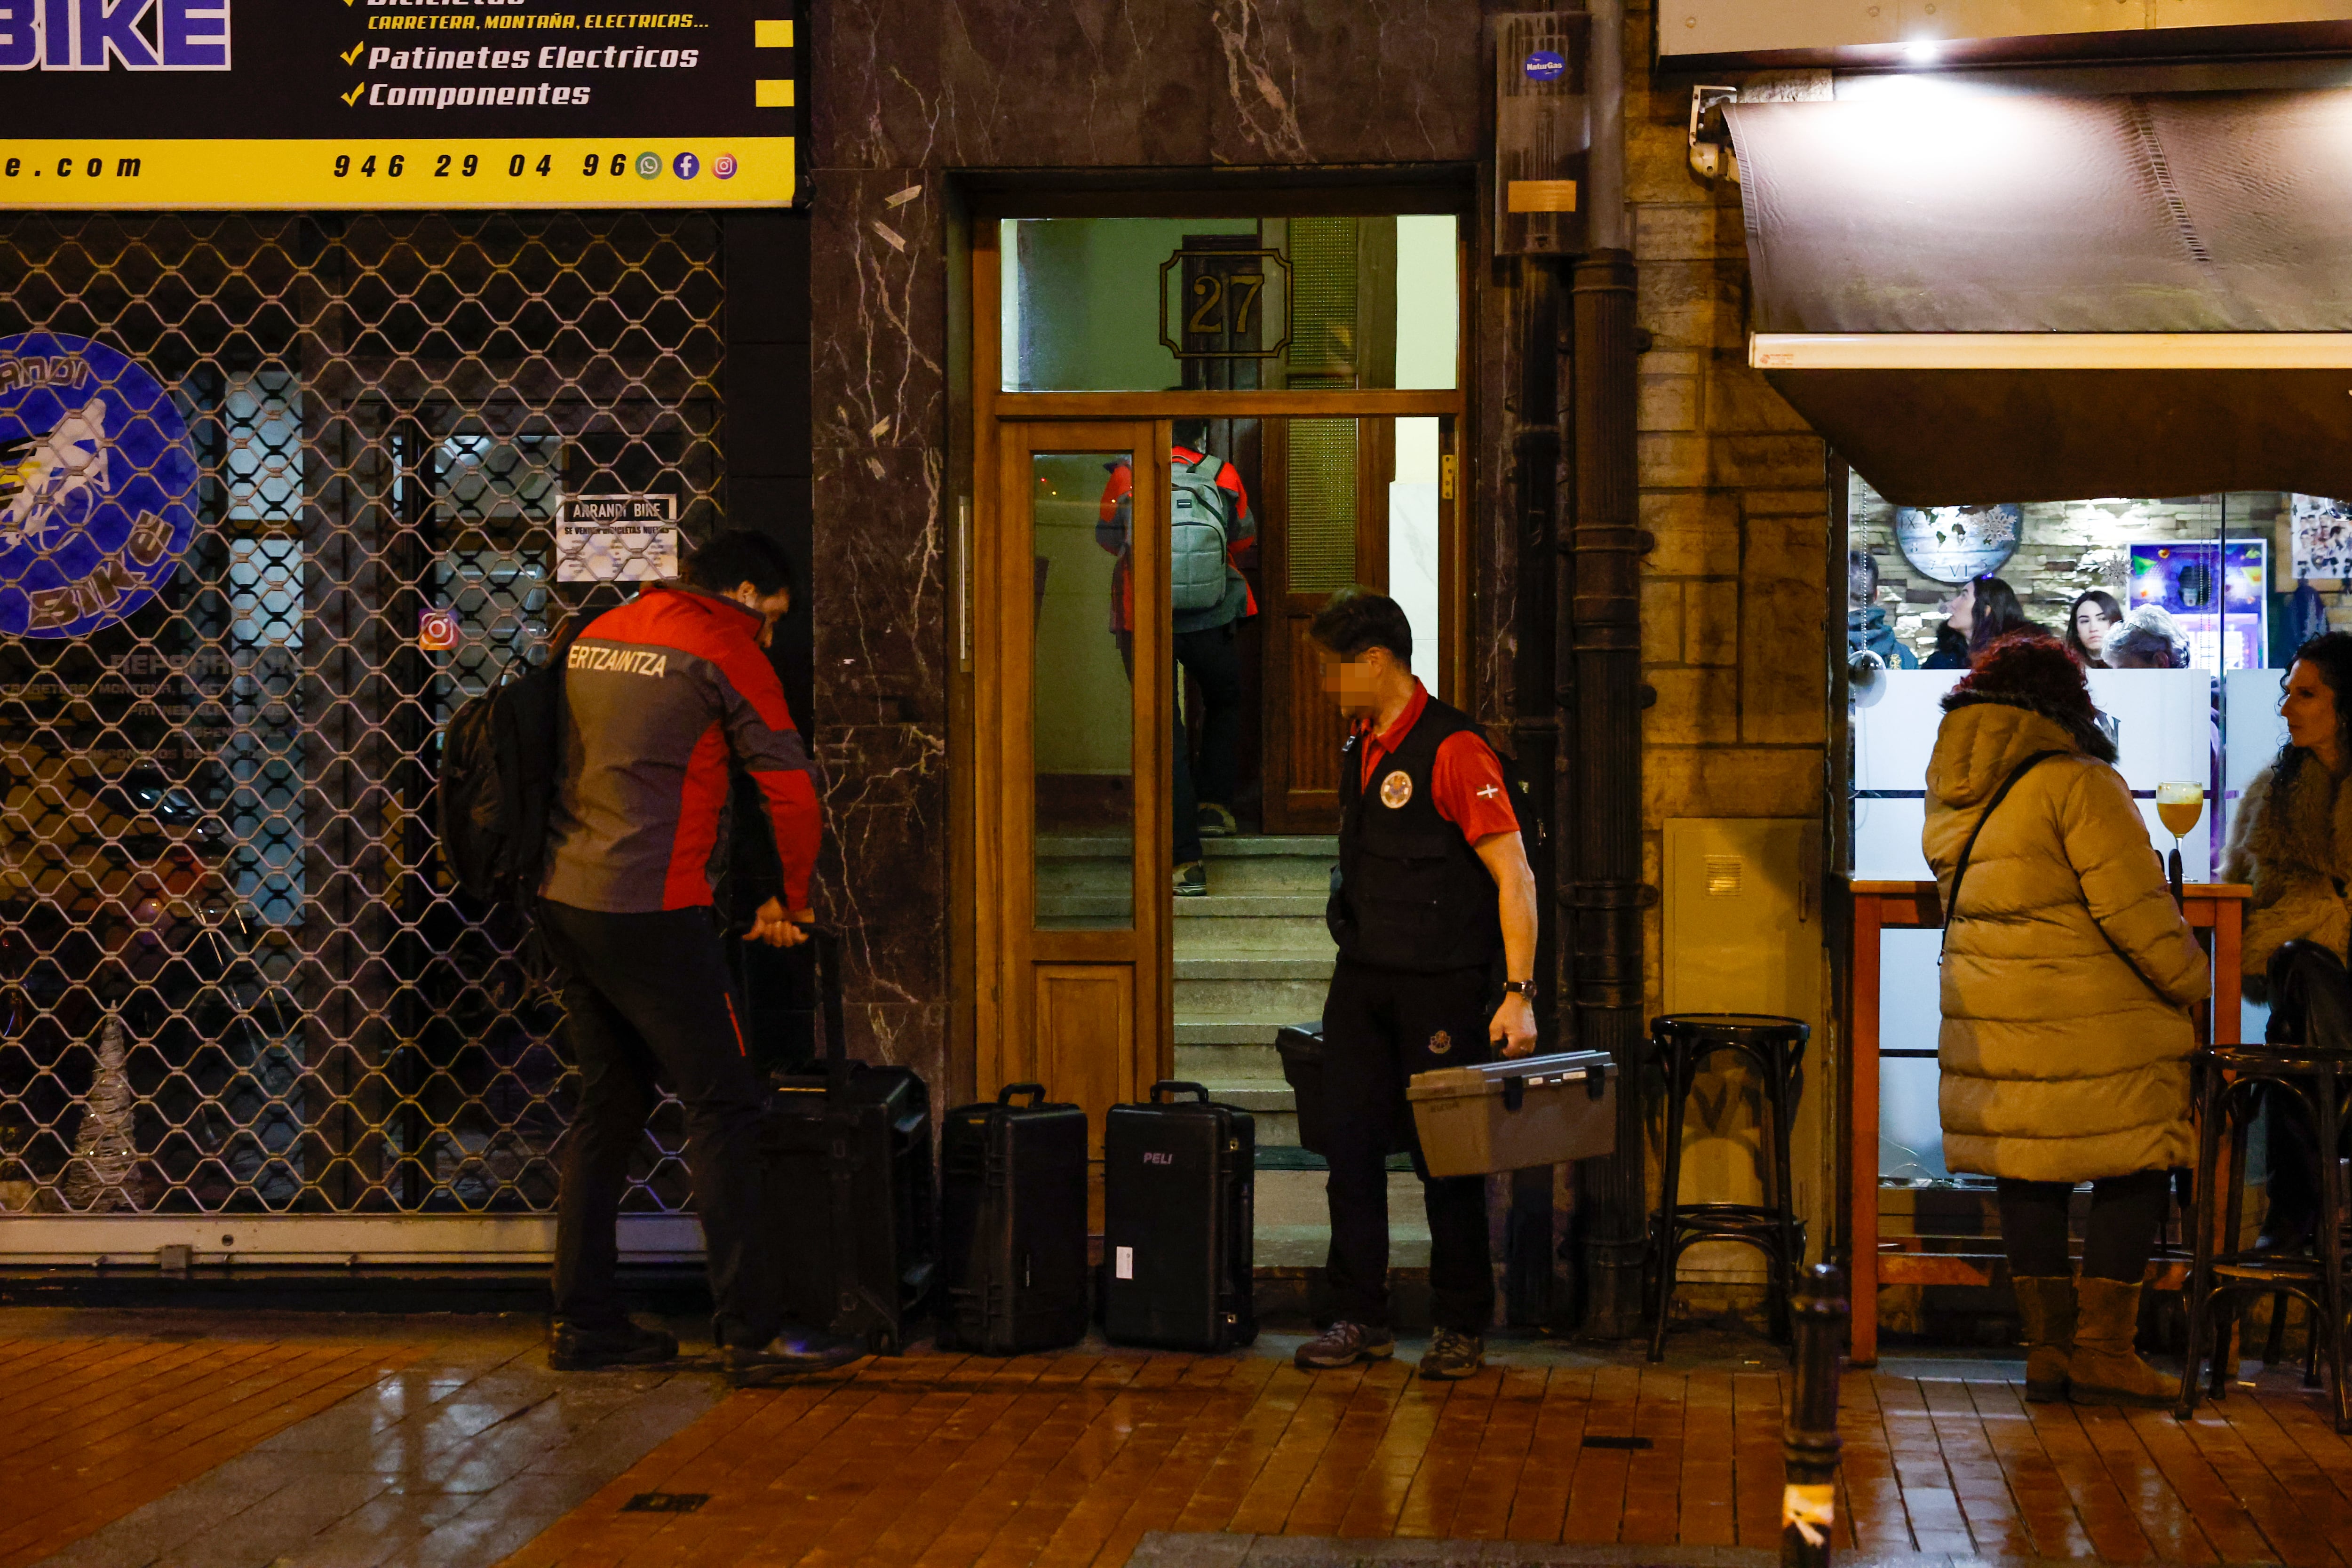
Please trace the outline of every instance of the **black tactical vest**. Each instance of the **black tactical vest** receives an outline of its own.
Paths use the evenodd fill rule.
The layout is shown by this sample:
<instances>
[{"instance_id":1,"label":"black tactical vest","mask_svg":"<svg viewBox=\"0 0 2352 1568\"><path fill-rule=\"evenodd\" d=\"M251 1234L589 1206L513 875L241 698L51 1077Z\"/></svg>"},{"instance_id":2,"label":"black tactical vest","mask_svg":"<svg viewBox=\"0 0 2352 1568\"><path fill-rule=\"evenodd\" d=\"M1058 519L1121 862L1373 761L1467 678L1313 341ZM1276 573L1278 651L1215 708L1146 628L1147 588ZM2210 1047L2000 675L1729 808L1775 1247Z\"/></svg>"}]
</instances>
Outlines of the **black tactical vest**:
<instances>
[{"instance_id":1,"label":"black tactical vest","mask_svg":"<svg viewBox=\"0 0 2352 1568\"><path fill-rule=\"evenodd\" d=\"M1420 973L1488 966L1503 949L1496 884L1462 831L1435 809L1431 787L1440 744L1456 732L1479 731L1471 717L1432 698L1396 751L1381 758L1368 784L1361 781L1361 746L1370 740L1352 731L1341 749L1339 791L1342 808L1339 885L1333 889L1328 920L1343 957L1370 965Z\"/></svg>"}]
</instances>

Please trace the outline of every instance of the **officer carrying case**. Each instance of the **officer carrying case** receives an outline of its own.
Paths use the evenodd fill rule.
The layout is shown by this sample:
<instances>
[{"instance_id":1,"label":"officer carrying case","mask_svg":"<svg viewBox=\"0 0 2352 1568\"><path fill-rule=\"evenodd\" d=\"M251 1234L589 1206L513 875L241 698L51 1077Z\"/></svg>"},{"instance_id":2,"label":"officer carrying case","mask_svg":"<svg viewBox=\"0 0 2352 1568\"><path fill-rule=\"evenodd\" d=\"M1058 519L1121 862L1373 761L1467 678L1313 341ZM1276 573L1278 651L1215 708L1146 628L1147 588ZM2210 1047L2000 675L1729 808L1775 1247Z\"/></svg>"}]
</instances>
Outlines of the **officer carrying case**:
<instances>
[{"instance_id":1,"label":"officer carrying case","mask_svg":"<svg viewBox=\"0 0 2352 1568\"><path fill-rule=\"evenodd\" d=\"M922 1079L908 1068L870 1066L847 1060L837 937L826 930L813 933L825 1037L823 1074L774 1077L771 1111L762 1127L771 1220L776 1238L786 1317L797 1322L864 1341L875 1353L897 1353L909 1340L908 1326L929 1306L936 1264L935 1192L928 1093Z\"/></svg>"},{"instance_id":2,"label":"officer carrying case","mask_svg":"<svg viewBox=\"0 0 2352 1568\"><path fill-rule=\"evenodd\" d=\"M1105 1139L1104 1322L1106 1337L1115 1343L1214 1353L1251 1343L1257 1334L1253 1299L1255 1137L1253 1118L1244 1110L1208 1102L1206 1089L1197 1083L1165 1081L1155 1084L1146 1103L1115 1105L1106 1114ZM1174 1093L1190 1093L1191 1100L1169 1100Z\"/></svg>"},{"instance_id":3,"label":"officer carrying case","mask_svg":"<svg viewBox=\"0 0 2352 1568\"><path fill-rule=\"evenodd\" d=\"M1087 1208L1088 1119L1080 1106L1047 1102L1041 1084L1006 1085L995 1102L958 1107L943 1118L941 1139L941 1338L956 1348L987 1354L1009 1355L1067 1345L1084 1339L1088 1321Z\"/></svg>"},{"instance_id":4,"label":"officer carrying case","mask_svg":"<svg viewBox=\"0 0 2352 1568\"><path fill-rule=\"evenodd\" d=\"M1615 1135L1615 1065L1609 1053L1589 1049L1418 1073L1406 1087L1425 1162L1432 1176L1444 1177L1496 1173L1612 1153Z\"/></svg>"}]
</instances>

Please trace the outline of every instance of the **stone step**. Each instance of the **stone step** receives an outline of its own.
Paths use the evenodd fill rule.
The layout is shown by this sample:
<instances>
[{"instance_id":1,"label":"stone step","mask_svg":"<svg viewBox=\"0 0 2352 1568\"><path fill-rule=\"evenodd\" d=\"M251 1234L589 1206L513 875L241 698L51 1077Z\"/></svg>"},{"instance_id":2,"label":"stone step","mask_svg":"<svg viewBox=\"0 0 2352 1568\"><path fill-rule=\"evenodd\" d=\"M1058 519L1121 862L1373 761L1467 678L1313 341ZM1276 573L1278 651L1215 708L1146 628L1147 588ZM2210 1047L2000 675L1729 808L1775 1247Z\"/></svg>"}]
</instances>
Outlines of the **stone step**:
<instances>
[{"instance_id":1,"label":"stone step","mask_svg":"<svg viewBox=\"0 0 2352 1568\"><path fill-rule=\"evenodd\" d=\"M1314 918L1203 921L1178 921L1174 931L1174 952L1177 958L1214 956L1228 952L1244 957L1254 952L1277 952L1320 961L1328 966L1336 960L1336 948L1319 914Z\"/></svg>"},{"instance_id":2,"label":"stone step","mask_svg":"<svg viewBox=\"0 0 2352 1568\"><path fill-rule=\"evenodd\" d=\"M1269 1079L1252 1077L1216 1077L1198 1079L1210 1091L1212 1100L1256 1113L1295 1114L1295 1094L1286 1082L1277 1077Z\"/></svg>"},{"instance_id":3,"label":"stone step","mask_svg":"<svg viewBox=\"0 0 2352 1568\"><path fill-rule=\"evenodd\" d=\"M1328 984L1333 967L1332 959L1253 952L1204 956L1179 953L1174 960L1174 976L1180 987L1188 982L1255 980L1260 981L1311 980Z\"/></svg>"},{"instance_id":4,"label":"stone step","mask_svg":"<svg viewBox=\"0 0 2352 1568\"><path fill-rule=\"evenodd\" d=\"M1273 894L1315 899L1313 911L1319 914L1328 889L1328 870L1336 861L1336 850L1331 856L1210 858L1204 863L1204 874L1211 900L1221 896Z\"/></svg>"},{"instance_id":5,"label":"stone step","mask_svg":"<svg viewBox=\"0 0 2352 1568\"><path fill-rule=\"evenodd\" d=\"M1204 856L1211 860L1301 858L1329 859L1337 858L1337 836L1271 836L1258 835L1203 839Z\"/></svg>"},{"instance_id":6,"label":"stone step","mask_svg":"<svg viewBox=\"0 0 2352 1568\"><path fill-rule=\"evenodd\" d=\"M1277 1030L1285 1024L1301 1022L1303 1017L1266 1020L1244 1018L1232 1019L1207 1016L1190 1018L1180 1016L1175 1020L1175 1041L1180 1051L1185 1047L1261 1047L1272 1050Z\"/></svg>"},{"instance_id":7,"label":"stone step","mask_svg":"<svg viewBox=\"0 0 2352 1568\"><path fill-rule=\"evenodd\" d=\"M1334 860L1337 855L1337 836L1245 836L1202 839L1204 858L1211 861L1275 860L1295 858ZM1130 836L1116 834L1058 834L1040 836L1035 842L1039 860L1080 859L1122 859L1131 858L1133 839Z\"/></svg>"},{"instance_id":8,"label":"stone step","mask_svg":"<svg viewBox=\"0 0 2352 1568\"><path fill-rule=\"evenodd\" d=\"M1286 921L1304 919L1312 921L1317 930L1322 931L1327 898L1320 890L1313 892L1227 893L1172 900L1173 914L1182 922L1277 919Z\"/></svg>"},{"instance_id":9,"label":"stone step","mask_svg":"<svg viewBox=\"0 0 2352 1568\"><path fill-rule=\"evenodd\" d=\"M1218 897L1234 895L1283 895L1317 900L1293 912L1319 914L1328 885L1328 870L1337 859L1336 839L1319 837L1256 837L1204 840L1203 855L1210 898L1202 900L1177 900L1177 904L1213 903ZM1107 889L1124 894L1132 856L1132 839L1119 836L1056 835L1038 840L1036 873L1040 896L1097 892Z\"/></svg>"},{"instance_id":10,"label":"stone step","mask_svg":"<svg viewBox=\"0 0 2352 1568\"><path fill-rule=\"evenodd\" d=\"M1280 1055L1271 1044L1219 1044L1206 1045L1178 1045L1175 1053L1177 1077L1192 1079L1281 1079Z\"/></svg>"},{"instance_id":11,"label":"stone step","mask_svg":"<svg viewBox=\"0 0 2352 1568\"><path fill-rule=\"evenodd\" d=\"M1319 1016L1328 993L1328 964L1314 974L1315 965L1299 963L1300 977L1179 977L1173 1005L1181 1042L1186 1023L1192 1021L1246 1021L1266 1025L1269 1042L1273 1026ZM1213 967L1234 967L1230 961L1214 961Z\"/></svg>"},{"instance_id":12,"label":"stone step","mask_svg":"<svg viewBox=\"0 0 2352 1568\"><path fill-rule=\"evenodd\" d=\"M1286 1083L1276 1078L1271 1079L1251 1077L1199 1076L1192 1079L1202 1083L1213 1101L1245 1110L1253 1115L1255 1144L1261 1148L1298 1146L1295 1097Z\"/></svg>"}]
</instances>

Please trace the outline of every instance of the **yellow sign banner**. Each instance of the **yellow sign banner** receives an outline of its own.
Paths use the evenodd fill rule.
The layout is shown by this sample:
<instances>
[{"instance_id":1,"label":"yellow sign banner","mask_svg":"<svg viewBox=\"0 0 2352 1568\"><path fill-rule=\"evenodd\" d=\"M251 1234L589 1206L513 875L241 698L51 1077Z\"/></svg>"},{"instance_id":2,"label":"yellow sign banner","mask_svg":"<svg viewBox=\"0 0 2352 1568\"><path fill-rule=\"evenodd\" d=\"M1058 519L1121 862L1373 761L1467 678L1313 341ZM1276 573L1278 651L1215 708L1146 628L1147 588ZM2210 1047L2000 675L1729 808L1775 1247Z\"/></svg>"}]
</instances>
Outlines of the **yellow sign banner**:
<instances>
[{"instance_id":1,"label":"yellow sign banner","mask_svg":"<svg viewBox=\"0 0 2352 1568\"><path fill-rule=\"evenodd\" d=\"M793 137L504 138L480 139L352 137L329 140L34 140L0 137L0 210L269 209L323 210L782 206L795 198L795 161Z\"/></svg>"}]
</instances>

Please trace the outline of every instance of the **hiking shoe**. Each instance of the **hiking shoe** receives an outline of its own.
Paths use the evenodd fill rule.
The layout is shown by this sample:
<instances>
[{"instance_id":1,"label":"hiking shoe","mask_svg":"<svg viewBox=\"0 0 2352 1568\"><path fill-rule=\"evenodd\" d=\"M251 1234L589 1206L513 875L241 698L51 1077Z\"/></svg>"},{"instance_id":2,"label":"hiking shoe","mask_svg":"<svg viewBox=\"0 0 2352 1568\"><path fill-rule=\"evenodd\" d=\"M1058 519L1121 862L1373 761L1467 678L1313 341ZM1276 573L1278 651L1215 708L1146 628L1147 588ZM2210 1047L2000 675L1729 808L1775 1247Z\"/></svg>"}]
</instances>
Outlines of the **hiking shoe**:
<instances>
[{"instance_id":1,"label":"hiking shoe","mask_svg":"<svg viewBox=\"0 0 2352 1568\"><path fill-rule=\"evenodd\" d=\"M1443 1381L1466 1378L1484 1369L1484 1336L1442 1328L1434 1329L1429 1349L1419 1363L1419 1375L1423 1379Z\"/></svg>"},{"instance_id":2,"label":"hiking shoe","mask_svg":"<svg viewBox=\"0 0 2352 1568\"><path fill-rule=\"evenodd\" d=\"M1225 806L1212 803L1203 803L1199 805L1197 815L1197 830L1203 838L1233 837L1238 833L1238 825L1234 815Z\"/></svg>"},{"instance_id":3,"label":"hiking shoe","mask_svg":"<svg viewBox=\"0 0 2352 1568\"><path fill-rule=\"evenodd\" d=\"M1310 1370L1340 1368L1360 1361L1370 1362L1389 1359L1395 1352L1393 1333L1390 1329L1341 1321L1333 1322L1324 1332L1299 1347L1293 1358L1297 1367Z\"/></svg>"},{"instance_id":4,"label":"hiking shoe","mask_svg":"<svg viewBox=\"0 0 2352 1568\"><path fill-rule=\"evenodd\" d=\"M788 1323L771 1342L761 1347L725 1346L720 1350L720 1366L733 1387L757 1386L774 1378L825 1372L859 1359L868 1352L861 1341Z\"/></svg>"},{"instance_id":5,"label":"hiking shoe","mask_svg":"<svg viewBox=\"0 0 2352 1568\"><path fill-rule=\"evenodd\" d=\"M559 1320L554 1323L550 1340L549 1366L555 1371L582 1371L611 1366L658 1364L675 1360L679 1350L676 1337L663 1330L641 1327L625 1319L614 1325L585 1325Z\"/></svg>"},{"instance_id":6,"label":"hiking shoe","mask_svg":"<svg viewBox=\"0 0 2352 1568\"><path fill-rule=\"evenodd\" d=\"M1203 864L1198 860L1176 867L1173 875L1173 894L1178 897L1204 897L1208 892Z\"/></svg>"}]
</instances>

